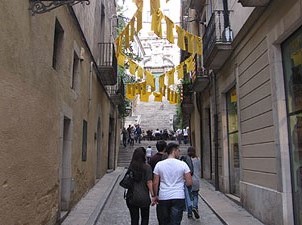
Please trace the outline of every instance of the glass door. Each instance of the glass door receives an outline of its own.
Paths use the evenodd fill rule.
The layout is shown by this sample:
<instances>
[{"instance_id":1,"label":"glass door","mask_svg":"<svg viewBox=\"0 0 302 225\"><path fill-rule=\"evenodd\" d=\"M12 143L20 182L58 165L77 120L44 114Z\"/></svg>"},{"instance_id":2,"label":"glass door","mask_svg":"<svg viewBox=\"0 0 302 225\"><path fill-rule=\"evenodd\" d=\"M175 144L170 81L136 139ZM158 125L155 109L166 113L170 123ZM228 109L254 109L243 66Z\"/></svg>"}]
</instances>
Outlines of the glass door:
<instances>
[{"instance_id":1,"label":"glass door","mask_svg":"<svg viewBox=\"0 0 302 225\"><path fill-rule=\"evenodd\" d=\"M236 88L234 87L226 94L227 114L227 126L228 140L229 162L229 177L230 189L230 193L239 197L239 192L240 170L239 150L238 145L238 130L237 103L237 99Z\"/></svg>"}]
</instances>

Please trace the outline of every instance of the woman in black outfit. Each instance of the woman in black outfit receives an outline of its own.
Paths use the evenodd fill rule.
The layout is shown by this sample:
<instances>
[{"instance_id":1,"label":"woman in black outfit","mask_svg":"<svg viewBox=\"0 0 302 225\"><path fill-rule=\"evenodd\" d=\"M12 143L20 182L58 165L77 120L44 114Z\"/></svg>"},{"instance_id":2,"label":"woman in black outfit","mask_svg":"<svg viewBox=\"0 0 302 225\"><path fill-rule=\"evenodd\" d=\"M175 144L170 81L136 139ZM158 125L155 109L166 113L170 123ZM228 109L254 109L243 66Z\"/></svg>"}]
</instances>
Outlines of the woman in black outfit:
<instances>
[{"instance_id":1,"label":"woman in black outfit","mask_svg":"<svg viewBox=\"0 0 302 225\"><path fill-rule=\"evenodd\" d=\"M129 168L133 173L133 188L128 190L126 197L126 202L130 212L131 220L131 225L139 225L139 210L141 215L141 225L149 225L149 214L151 201L150 197L150 193L153 197L152 180L152 170L150 165L146 163L146 148L140 147L136 149L135 148ZM139 197L137 200L137 195ZM135 198L133 197L135 194Z\"/></svg>"}]
</instances>

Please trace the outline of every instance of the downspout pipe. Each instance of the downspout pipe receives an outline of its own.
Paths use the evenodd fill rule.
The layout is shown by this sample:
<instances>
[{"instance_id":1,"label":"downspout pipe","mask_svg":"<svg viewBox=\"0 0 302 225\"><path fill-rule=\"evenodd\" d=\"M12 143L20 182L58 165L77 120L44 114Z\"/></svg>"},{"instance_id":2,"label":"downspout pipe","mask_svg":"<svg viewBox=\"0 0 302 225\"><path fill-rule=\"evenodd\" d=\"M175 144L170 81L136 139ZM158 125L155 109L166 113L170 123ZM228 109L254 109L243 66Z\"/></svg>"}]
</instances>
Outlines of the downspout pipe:
<instances>
[{"instance_id":1,"label":"downspout pipe","mask_svg":"<svg viewBox=\"0 0 302 225\"><path fill-rule=\"evenodd\" d=\"M216 81L216 73L215 75L213 71L212 73L213 84L214 92L214 130L214 141L215 165L215 190L218 191L219 191L219 167L218 162L219 164L218 155L218 149L219 145L218 140L218 117L217 100Z\"/></svg>"},{"instance_id":2,"label":"downspout pipe","mask_svg":"<svg viewBox=\"0 0 302 225\"><path fill-rule=\"evenodd\" d=\"M224 19L224 28L226 28L230 27L229 15L228 4L228 0L222 0L223 2Z\"/></svg>"}]
</instances>

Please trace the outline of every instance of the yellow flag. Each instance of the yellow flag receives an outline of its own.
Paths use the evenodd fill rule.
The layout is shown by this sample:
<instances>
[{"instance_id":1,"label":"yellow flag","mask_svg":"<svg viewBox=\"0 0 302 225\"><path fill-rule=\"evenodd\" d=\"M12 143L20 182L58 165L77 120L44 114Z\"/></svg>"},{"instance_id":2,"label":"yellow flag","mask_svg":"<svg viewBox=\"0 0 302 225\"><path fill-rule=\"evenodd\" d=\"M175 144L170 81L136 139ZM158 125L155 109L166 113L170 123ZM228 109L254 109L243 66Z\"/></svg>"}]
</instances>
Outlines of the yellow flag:
<instances>
[{"instance_id":1,"label":"yellow flag","mask_svg":"<svg viewBox=\"0 0 302 225\"><path fill-rule=\"evenodd\" d=\"M203 51L202 46L202 39L200 37L196 36L195 37L195 44L196 52L198 55L202 55L202 49Z\"/></svg>"},{"instance_id":2,"label":"yellow flag","mask_svg":"<svg viewBox=\"0 0 302 225\"><path fill-rule=\"evenodd\" d=\"M160 8L160 0L150 0L150 6L151 12L150 10L151 15Z\"/></svg>"},{"instance_id":3,"label":"yellow flag","mask_svg":"<svg viewBox=\"0 0 302 225\"><path fill-rule=\"evenodd\" d=\"M140 97L140 101L143 102L149 102L149 97L151 94L151 92L146 92L145 94L141 94Z\"/></svg>"},{"instance_id":4,"label":"yellow flag","mask_svg":"<svg viewBox=\"0 0 302 225\"><path fill-rule=\"evenodd\" d=\"M173 101L175 92L171 90L170 93L169 98L169 102L170 104L174 104L174 102Z\"/></svg>"},{"instance_id":5,"label":"yellow flag","mask_svg":"<svg viewBox=\"0 0 302 225\"><path fill-rule=\"evenodd\" d=\"M166 94L166 86L165 85L161 88L161 92L164 97Z\"/></svg>"},{"instance_id":6,"label":"yellow flag","mask_svg":"<svg viewBox=\"0 0 302 225\"><path fill-rule=\"evenodd\" d=\"M129 33L129 23L124 30L123 35L124 33L125 41L125 47L127 50L130 46Z\"/></svg>"},{"instance_id":7,"label":"yellow flag","mask_svg":"<svg viewBox=\"0 0 302 225\"><path fill-rule=\"evenodd\" d=\"M174 76L175 68L173 68L173 69L167 72L168 80L168 86L175 84L174 83Z\"/></svg>"},{"instance_id":8,"label":"yellow flag","mask_svg":"<svg viewBox=\"0 0 302 225\"><path fill-rule=\"evenodd\" d=\"M186 50L184 38L185 36L185 32L180 26L176 25L175 28L176 26L176 31L178 35L178 41L177 43L178 47L182 49L182 50Z\"/></svg>"},{"instance_id":9,"label":"yellow flag","mask_svg":"<svg viewBox=\"0 0 302 225\"><path fill-rule=\"evenodd\" d=\"M151 72L149 71L145 71L146 75L146 84L152 86L150 87L155 87L155 81L153 76Z\"/></svg>"},{"instance_id":10,"label":"yellow flag","mask_svg":"<svg viewBox=\"0 0 302 225\"><path fill-rule=\"evenodd\" d=\"M178 74L178 79L183 79L184 77L183 64L182 63L180 64L176 67Z\"/></svg>"},{"instance_id":11,"label":"yellow flag","mask_svg":"<svg viewBox=\"0 0 302 225\"><path fill-rule=\"evenodd\" d=\"M171 90L169 87L167 90L167 100L169 101L170 100L170 96Z\"/></svg>"},{"instance_id":12,"label":"yellow flag","mask_svg":"<svg viewBox=\"0 0 302 225\"><path fill-rule=\"evenodd\" d=\"M193 57L196 55L191 55L185 62L185 63L187 66L187 72L190 72L195 70L195 61Z\"/></svg>"},{"instance_id":13,"label":"yellow flag","mask_svg":"<svg viewBox=\"0 0 302 225\"><path fill-rule=\"evenodd\" d=\"M126 98L130 100L133 100L135 96L134 94L133 96L132 88L133 90L132 86L133 88L133 84L127 84L126 87Z\"/></svg>"},{"instance_id":14,"label":"yellow flag","mask_svg":"<svg viewBox=\"0 0 302 225\"><path fill-rule=\"evenodd\" d=\"M121 39L121 35L119 35L118 38L117 37L115 41L116 47L116 57L118 57L119 53L120 53L122 40Z\"/></svg>"},{"instance_id":15,"label":"yellow flag","mask_svg":"<svg viewBox=\"0 0 302 225\"><path fill-rule=\"evenodd\" d=\"M123 53L119 53L118 58L118 65L122 66L123 68L125 64L126 57Z\"/></svg>"},{"instance_id":16,"label":"yellow flag","mask_svg":"<svg viewBox=\"0 0 302 225\"><path fill-rule=\"evenodd\" d=\"M195 54L195 50L194 47L195 43L194 39L195 41L194 35L188 32L186 32L186 35L188 43L188 52L193 54L194 52Z\"/></svg>"},{"instance_id":17,"label":"yellow flag","mask_svg":"<svg viewBox=\"0 0 302 225\"><path fill-rule=\"evenodd\" d=\"M162 102L162 93L158 92L153 92L154 98L155 96L154 101L158 102Z\"/></svg>"},{"instance_id":18,"label":"yellow flag","mask_svg":"<svg viewBox=\"0 0 302 225\"><path fill-rule=\"evenodd\" d=\"M158 37L162 38L162 28L161 21L163 17L163 15L161 11L161 10L157 9L159 10L156 11L152 14L151 29Z\"/></svg>"},{"instance_id":19,"label":"yellow flag","mask_svg":"<svg viewBox=\"0 0 302 225\"><path fill-rule=\"evenodd\" d=\"M144 71L142 67L138 66L138 69L137 76L142 79L143 77L143 75Z\"/></svg>"},{"instance_id":20,"label":"yellow flag","mask_svg":"<svg viewBox=\"0 0 302 225\"><path fill-rule=\"evenodd\" d=\"M133 17L130 22L130 37L129 37L132 42L134 40L135 26L135 17Z\"/></svg>"},{"instance_id":21,"label":"yellow flag","mask_svg":"<svg viewBox=\"0 0 302 225\"><path fill-rule=\"evenodd\" d=\"M129 72L133 75L135 75L136 70L137 66L137 65L134 61L130 60L129 61Z\"/></svg>"},{"instance_id":22,"label":"yellow flag","mask_svg":"<svg viewBox=\"0 0 302 225\"><path fill-rule=\"evenodd\" d=\"M136 32L138 33L142 28L142 8L141 8L139 9L138 9L136 13L137 23L137 28Z\"/></svg>"},{"instance_id":23,"label":"yellow flag","mask_svg":"<svg viewBox=\"0 0 302 225\"><path fill-rule=\"evenodd\" d=\"M159 86L160 90L164 85L164 82L165 74L164 74L160 76L159 79Z\"/></svg>"},{"instance_id":24,"label":"yellow flag","mask_svg":"<svg viewBox=\"0 0 302 225\"><path fill-rule=\"evenodd\" d=\"M139 9L141 7L143 6L143 0L133 0L133 1Z\"/></svg>"},{"instance_id":25,"label":"yellow flag","mask_svg":"<svg viewBox=\"0 0 302 225\"><path fill-rule=\"evenodd\" d=\"M145 95L147 90L146 89L146 81L142 82L141 82L140 86L141 84L141 94Z\"/></svg>"},{"instance_id":26,"label":"yellow flag","mask_svg":"<svg viewBox=\"0 0 302 225\"><path fill-rule=\"evenodd\" d=\"M173 21L166 16L165 15L165 19L167 26L166 37L169 42L173 44L174 44L174 38L173 31L174 25Z\"/></svg>"},{"instance_id":27,"label":"yellow flag","mask_svg":"<svg viewBox=\"0 0 302 225\"><path fill-rule=\"evenodd\" d=\"M140 83L136 83L135 86L135 94L141 94L141 84Z\"/></svg>"}]
</instances>

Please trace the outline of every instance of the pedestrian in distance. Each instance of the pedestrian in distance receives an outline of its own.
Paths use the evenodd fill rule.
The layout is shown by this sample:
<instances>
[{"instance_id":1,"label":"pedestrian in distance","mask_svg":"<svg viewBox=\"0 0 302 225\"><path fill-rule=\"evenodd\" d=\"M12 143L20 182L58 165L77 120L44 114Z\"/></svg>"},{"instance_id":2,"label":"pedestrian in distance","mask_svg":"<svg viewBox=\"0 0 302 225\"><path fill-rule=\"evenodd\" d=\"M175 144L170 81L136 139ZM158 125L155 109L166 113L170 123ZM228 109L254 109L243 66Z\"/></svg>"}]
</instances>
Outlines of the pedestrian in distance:
<instances>
[{"instance_id":1,"label":"pedestrian in distance","mask_svg":"<svg viewBox=\"0 0 302 225\"><path fill-rule=\"evenodd\" d=\"M150 146L148 146L146 150L147 163L148 162L150 165L150 161L152 154L152 147Z\"/></svg>"},{"instance_id":2,"label":"pedestrian in distance","mask_svg":"<svg viewBox=\"0 0 302 225\"><path fill-rule=\"evenodd\" d=\"M124 147L126 147L127 143L127 139L128 133L125 127L122 129L122 142Z\"/></svg>"},{"instance_id":3,"label":"pedestrian in distance","mask_svg":"<svg viewBox=\"0 0 302 225\"><path fill-rule=\"evenodd\" d=\"M162 140L158 140L160 141L157 141L156 145L157 151L157 153L152 156L150 160L150 161L149 165L150 164L152 168L152 172L154 169L156 164L160 161L167 158L167 153L166 155L165 150L167 146L167 145L166 141Z\"/></svg>"},{"instance_id":4,"label":"pedestrian in distance","mask_svg":"<svg viewBox=\"0 0 302 225\"><path fill-rule=\"evenodd\" d=\"M141 215L141 225L149 225L149 220L150 206L151 202L150 195L154 196L152 184L152 170L150 165L146 163L146 148L140 147L134 150L131 162L128 169L132 171L133 175L133 181L132 188L128 189L126 196L126 203L130 213L131 221L131 225L139 225L139 215Z\"/></svg>"},{"instance_id":5,"label":"pedestrian in distance","mask_svg":"<svg viewBox=\"0 0 302 225\"><path fill-rule=\"evenodd\" d=\"M153 174L153 191L155 195L152 199L152 204L158 204L157 216L159 221L159 225L180 225L183 216L183 212L185 208L185 203L184 184L188 186L192 186L192 179L191 175L190 170L187 164L179 159L180 155L179 144L172 142L167 145L166 150L168 158L157 163L154 169Z\"/></svg>"},{"instance_id":6,"label":"pedestrian in distance","mask_svg":"<svg viewBox=\"0 0 302 225\"><path fill-rule=\"evenodd\" d=\"M191 157L193 165L193 170L194 172L192 178L192 187L191 192L193 200L193 204L192 211L188 211L188 214L193 212L194 215L196 219L199 219L200 217L198 210L198 195L200 183L201 171L201 163L200 159L196 156L196 151L194 147L190 146L187 151L188 156Z\"/></svg>"}]
</instances>

